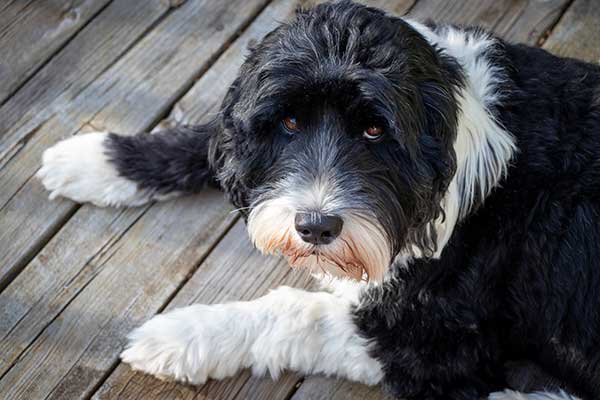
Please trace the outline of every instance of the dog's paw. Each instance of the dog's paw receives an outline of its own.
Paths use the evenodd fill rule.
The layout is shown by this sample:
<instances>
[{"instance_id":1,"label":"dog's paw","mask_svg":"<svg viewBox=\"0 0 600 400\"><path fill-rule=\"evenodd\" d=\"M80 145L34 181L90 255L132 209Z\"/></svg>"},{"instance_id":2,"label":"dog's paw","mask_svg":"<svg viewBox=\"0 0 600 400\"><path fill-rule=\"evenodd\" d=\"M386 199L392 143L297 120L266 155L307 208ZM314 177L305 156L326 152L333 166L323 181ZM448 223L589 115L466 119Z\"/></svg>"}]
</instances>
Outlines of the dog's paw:
<instances>
[{"instance_id":1,"label":"dog's paw","mask_svg":"<svg viewBox=\"0 0 600 400\"><path fill-rule=\"evenodd\" d=\"M87 134L78 135L60 142L45 151L43 155L42 166L36 175L50 193L49 198L53 199L59 196L65 197L81 203L88 202L101 206L136 205L135 200L141 197L135 183L119 176L115 166L111 164L106 153L105 143L108 134L104 132L95 132Z\"/></svg>"},{"instance_id":2,"label":"dog's paw","mask_svg":"<svg viewBox=\"0 0 600 400\"><path fill-rule=\"evenodd\" d=\"M197 384L205 383L208 378L221 379L235 374L242 366L245 352L243 343L238 343L235 318L229 318L227 313L221 306L194 305L154 317L129 335L129 342L125 350L121 354L121 359L132 368L155 376L164 380L174 380L186 383Z\"/></svg>"}]
</instances>

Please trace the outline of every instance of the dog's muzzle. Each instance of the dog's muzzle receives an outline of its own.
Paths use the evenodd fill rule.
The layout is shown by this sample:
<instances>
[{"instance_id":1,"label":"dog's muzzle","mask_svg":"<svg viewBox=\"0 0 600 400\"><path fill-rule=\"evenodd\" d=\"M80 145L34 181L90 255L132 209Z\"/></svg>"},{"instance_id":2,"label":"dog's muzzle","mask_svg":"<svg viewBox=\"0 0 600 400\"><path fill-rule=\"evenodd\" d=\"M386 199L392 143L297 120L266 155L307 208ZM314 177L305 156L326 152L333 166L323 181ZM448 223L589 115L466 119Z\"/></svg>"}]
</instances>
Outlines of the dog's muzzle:
<instances>
[{"instance_id":1,"label":"dog's muzzle","mask_svg":"<svg viewBox=\"0 0 600 400\"><path fill-rule=\"evenodd\" d=\"M248 229L251 240L260 251L267 254L282 254L292 267L304 267L314 272L349 277L359 280L368 280L381 281L391 262L391 247L390 242L383 228L374 216L364 211L345 209L342 213L317 211L307 211L299 202L298 196L283 195L256 203L252 208L248 220Z\"/></svg>"}]
</instances>

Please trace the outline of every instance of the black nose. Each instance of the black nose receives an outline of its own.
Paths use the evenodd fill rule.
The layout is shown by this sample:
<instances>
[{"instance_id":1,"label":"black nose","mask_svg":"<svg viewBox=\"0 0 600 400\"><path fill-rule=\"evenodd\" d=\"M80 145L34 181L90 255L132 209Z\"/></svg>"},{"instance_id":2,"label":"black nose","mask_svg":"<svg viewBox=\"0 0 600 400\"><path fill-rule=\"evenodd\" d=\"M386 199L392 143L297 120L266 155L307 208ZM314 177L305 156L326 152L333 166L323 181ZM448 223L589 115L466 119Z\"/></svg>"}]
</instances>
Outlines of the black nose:
<instances>
[{"instance_id":1,"label":"black nose","mask_svg":"<svg viewBox=\"0 0 600 400\"><path fill-rule=\"evenodd\" d=\"M343 224L342 218L336 215L325 215L315 212L309 213L297 213L295 217L295 228L302 240L308 243L317 245L330 243L339 235L342 230Z\"/></svg>"}]
</instances>

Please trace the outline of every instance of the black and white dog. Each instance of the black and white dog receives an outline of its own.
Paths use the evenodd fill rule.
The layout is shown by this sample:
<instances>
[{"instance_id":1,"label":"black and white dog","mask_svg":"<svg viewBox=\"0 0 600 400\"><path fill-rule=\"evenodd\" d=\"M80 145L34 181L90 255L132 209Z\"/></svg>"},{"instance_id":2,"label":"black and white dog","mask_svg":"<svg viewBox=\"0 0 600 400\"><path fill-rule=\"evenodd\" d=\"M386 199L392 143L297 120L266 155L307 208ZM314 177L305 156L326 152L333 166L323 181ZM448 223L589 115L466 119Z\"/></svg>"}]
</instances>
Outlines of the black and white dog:
<instances>
[{"instance_id":1,"label":"black and white dog","mask_svg":"<svg viewBox=\"0 0 600 400\"><path fill-rule=\"evenodd\" d=\"M157 316L133 332L122 359L136 369L162 377L196 384L229 376L244 367L276 377L285 369L338 376L368 384L382 383L396 396L407 399L533 399L600 398L600 67L570 59L562 59L536 48L509 44L479 29L426 25L343 0L299 11L293 21L279 26L252 49L213 123L127 137L100 132L72 137L45 151L39 177L51 194L104 206L130 206L200 190L209 182L218 183L245 217L252 242L263 252L284 254L292 266L305 266L321 274L324 289L318 293L283 287L253 301L216 305L195 305Z\"/></svg>"}]
</instances>

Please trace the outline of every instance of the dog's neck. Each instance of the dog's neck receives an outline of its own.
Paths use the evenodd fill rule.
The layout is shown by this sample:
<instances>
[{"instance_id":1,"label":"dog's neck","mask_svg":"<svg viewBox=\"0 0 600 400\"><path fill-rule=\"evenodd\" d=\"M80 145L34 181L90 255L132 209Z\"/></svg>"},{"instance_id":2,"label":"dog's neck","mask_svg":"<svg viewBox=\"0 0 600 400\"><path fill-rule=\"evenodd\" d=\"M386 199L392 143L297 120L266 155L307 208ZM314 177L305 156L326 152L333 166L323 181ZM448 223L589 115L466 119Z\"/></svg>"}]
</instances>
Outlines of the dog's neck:
<instances>
[{"instance_id":1,"label":"dog's neck","mask_svg":"<svg viewBox=\"0 0 600 400\"><path fill-rule=\"evenodd\" d=\"M456 60L462 68L465 79L464 84L458 91L459 113L456 139L454 145L456 156L457 170L442 201L442 205L445 215L433 224L436 231L437 250L433 257L438 257L449 240L458 221L467 216L473 209L475 204L483 202L492 189L497 186L506 173L510 161L516 149L515 137L501 126L494 115L493 109L502 101L501 83L507 78L501 65L495 65L489 56L496 50L497 39L482 31L468 31L449 26L441 27L435 30L415 21L407 20L408 23L438 49Z\"/></svg>"}]
</instances>

